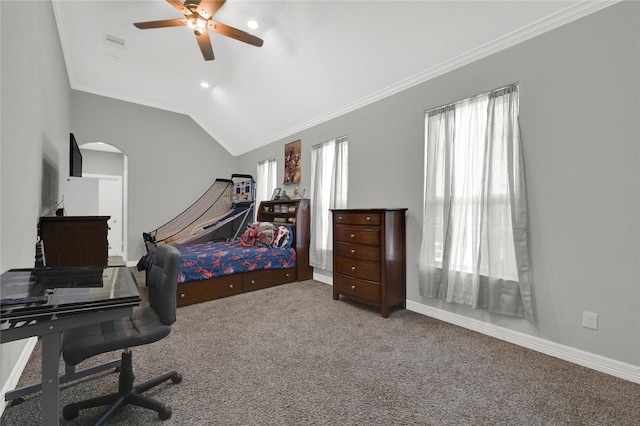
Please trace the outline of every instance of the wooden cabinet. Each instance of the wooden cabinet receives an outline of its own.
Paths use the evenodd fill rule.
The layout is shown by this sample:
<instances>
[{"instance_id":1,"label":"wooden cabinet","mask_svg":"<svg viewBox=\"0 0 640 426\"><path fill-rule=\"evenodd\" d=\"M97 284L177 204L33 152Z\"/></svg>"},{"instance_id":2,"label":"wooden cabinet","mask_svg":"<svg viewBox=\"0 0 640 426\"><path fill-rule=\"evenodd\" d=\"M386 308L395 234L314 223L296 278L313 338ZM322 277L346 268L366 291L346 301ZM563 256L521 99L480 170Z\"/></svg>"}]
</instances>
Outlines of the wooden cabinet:
<instances>
[{"instance_id":1,"label":"wooden cabinet","mask_svg":"<svg viewBox=\"0 0 640 426\"><path fill-rule=\"evenodd\" d=\"M76 266L107 266L108 260L108 242L107 237L109 216L57 216L53 217L40 217L39 234L44 244L45 261L47 267Z\"/></svg>"},{"instance_id":2,"label":"wooden cabinet","mask_svg":"<svg viewBox=\"0 0 640 426\"><path fill-rule=\"evenodd\" d=\"M257 214L258 221L271 222L275 224L289 225L293 225L296 253L296 275L295 280L300 281L311 279L313 278L313 269L309 264L310 224L310 208L309 199L292 199L290 200L281 200L265 201L261 202Z\"/></svg>"},{"instance_id":3,"label":"wooden cabinet","mask_svg":"<svg viewBox=\"0 0 640 426\"><path fill-rule=\"evenodd\" d=\"M379 307L383 317L388 318L389 308L397 305L406 308L406 230L405 219L406 207L396 209L333 209L333 299L338 300L340 295L368 304Z\"/></svg>"}]
</instances>

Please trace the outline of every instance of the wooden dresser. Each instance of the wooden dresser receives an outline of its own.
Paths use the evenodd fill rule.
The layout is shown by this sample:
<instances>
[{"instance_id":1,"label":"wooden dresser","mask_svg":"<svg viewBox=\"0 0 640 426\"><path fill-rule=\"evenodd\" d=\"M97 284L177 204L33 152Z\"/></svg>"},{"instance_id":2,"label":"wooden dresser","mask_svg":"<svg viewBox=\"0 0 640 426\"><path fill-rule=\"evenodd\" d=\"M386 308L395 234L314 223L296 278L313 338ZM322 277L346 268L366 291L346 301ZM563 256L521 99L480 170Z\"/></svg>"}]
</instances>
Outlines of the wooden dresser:
<instances>
[{"instance_id":1,"label":"wooden dresser","mask_svg":"<svg viewBox=\"0 0 640 426\"><path fill-rule=\"evenodd\" d=\"M333 299L338 300L341 295L357 301L379 307L383 317L388 318L389 308L397 305L402 308L406 308L406 231L405 218L406 208L388 209L337 209L333 210Z\"/></svg>"},{"instance_id":2,"label":"wooden dresser","mask_svg":"<svg viewBox=\"0 0 640 426\"><path fill-rule=\"evenodd\" d=\"M47 267L80 266L107 266L108 260L108 242L107 237L109 216L56 216L52 217L40 217L39 234L44 244L45 261Z\"/></svg>"}]
</instances>

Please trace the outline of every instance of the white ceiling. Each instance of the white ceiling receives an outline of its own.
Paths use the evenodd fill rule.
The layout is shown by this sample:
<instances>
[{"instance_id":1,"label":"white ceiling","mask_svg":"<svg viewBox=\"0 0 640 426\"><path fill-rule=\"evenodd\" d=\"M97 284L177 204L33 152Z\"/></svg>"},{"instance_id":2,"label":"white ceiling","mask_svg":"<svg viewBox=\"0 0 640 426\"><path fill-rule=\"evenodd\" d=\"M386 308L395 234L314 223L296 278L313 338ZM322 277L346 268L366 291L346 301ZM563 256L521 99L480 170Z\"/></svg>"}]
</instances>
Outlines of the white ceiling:
<instances>
[{"instance_id":1,"label":"white ceiling","mask_svg":"<svg viewBox=\"0 0 640 426\"><path fill-rule=\"evenodd\" d=\"M362 106L597 10L613 3L594 1L419 1L229 0L215 15L213 19L263 38L264 46L258 48L209 31L216 60L204 62L192 30L186 27L139 30L133 26L133 22L181 18L182 14L164 0L121 1L77 0L53 0L54 8L71 85L73 89L187 114L233 155L239 155ZM125 41L124 49L104 40L107 34ZM254 18L261 26L256 30L247 29L245 22ZM208 90L200 87L201 81L210 83Z\"/></svg>"}]
</instances>

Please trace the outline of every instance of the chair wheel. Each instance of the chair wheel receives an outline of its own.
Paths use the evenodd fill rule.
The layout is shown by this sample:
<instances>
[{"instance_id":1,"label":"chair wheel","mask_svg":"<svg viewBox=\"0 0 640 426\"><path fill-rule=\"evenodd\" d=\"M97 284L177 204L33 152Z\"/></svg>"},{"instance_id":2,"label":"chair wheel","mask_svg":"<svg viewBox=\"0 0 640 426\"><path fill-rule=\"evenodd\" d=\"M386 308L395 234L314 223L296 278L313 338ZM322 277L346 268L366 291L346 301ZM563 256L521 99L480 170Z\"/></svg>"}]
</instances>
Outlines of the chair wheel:
<instances>
[{"instance_id":1,"label":"chair wheel","mask_svg":"<svg viewBox=\"0 0 640 426\"><path fill-rule=\"evenodd\" d=\"M176 374L171 378L172 382L172 383L176 384L181 382L182 380L182 375L180 374Z\"/></svg>"},{"instance_id":2,"label":"chair wheel","mask_svg":"<svg viewBox=\"0 0 640 426\"><path fill-rule=\"evenodd\" d=\"M172 410L170 406L164 406L162 410L158 412L158 413L160 420L166 420L170 418L172 414Z\"/></svg>"},{"instance_id":3,"label":"chair wheel","mask_svg":"<svg viewBox=\"0 0 640 426\"><path fill-rule=\"evenodd\" d=\"M79 414L79 410L66 409L68 408L64 406L63 411L63 418L66 420L71 420L76 418Z\"/></svg>"},{"instance_id":4,"label":"chair wheel","mask_svg":"<svg viewBox=\"0 0 640 426\"><path fill-rule=\"evenodd\" d=\"M21 397L19 397L17 398L12 400L10 404L11 407L16 406L23 403L24 401L25 400Z\"/></svg>"}]
</instances>

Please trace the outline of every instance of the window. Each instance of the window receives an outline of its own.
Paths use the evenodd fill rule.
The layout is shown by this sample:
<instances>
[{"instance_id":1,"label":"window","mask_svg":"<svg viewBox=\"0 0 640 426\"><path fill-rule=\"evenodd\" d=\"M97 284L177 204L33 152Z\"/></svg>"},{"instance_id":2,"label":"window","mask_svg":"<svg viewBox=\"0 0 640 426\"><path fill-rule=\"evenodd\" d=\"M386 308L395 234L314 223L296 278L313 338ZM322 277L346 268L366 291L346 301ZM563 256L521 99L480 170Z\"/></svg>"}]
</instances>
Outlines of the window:
<instances>
[{"instance_id":1,"label":"window","mask_svg":"<svg viewBox=\"0 0 640 426\"><path fill-rule=\"evenodd\" d=\"M277 185L276 177L277 173L277 163L275 158L273 158L257 163L256 186L256 196L254 214L257 218L257 212L261 201L270 200L273 192Z\"/></svg>"},{"instance_id":2,"label":"window","mask_svg":"<svg viewBox=\"0 0 640 426\"><path fill-rule=\"evenodd\" d=\"M310 265L327 271L332 271L333 250L332 243L332 226L330 209L347 207L348 169L348 137L341 137L312 147L311 162L311 223L312 223L310 243Z\"/></svg>"},{"instance_id":3,"label":"window","mask_svg":"<svg viewBox=\"0 0 640 426\"><path fill-rule=\"evenodd\" d=\"M529 272L526 235L526 197L524 183L524 172L519 130L519 88L517 84L429 111L425 118L425 162L423 235L420 258L420 293L428 297L442 297L446 302L463 304L497 313L532 318L529 284Z\"/></svg>"}]
</instances>

